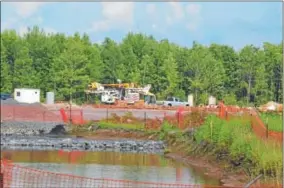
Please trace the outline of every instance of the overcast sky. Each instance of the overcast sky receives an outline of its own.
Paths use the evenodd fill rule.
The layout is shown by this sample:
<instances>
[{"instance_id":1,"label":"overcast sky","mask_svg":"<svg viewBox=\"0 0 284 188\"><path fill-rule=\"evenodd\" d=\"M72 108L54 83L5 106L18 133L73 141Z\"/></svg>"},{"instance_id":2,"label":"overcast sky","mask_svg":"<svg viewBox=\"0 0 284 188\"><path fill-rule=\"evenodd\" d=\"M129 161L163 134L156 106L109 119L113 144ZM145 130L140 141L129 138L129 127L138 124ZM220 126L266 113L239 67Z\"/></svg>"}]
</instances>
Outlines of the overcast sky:
<instances>
[{"instance_id":1,"label":"overcast sky","mask_svg":"<svg viewBox=\"0 0 284 188\"><path fill-rule=\"evenodd\" d=\"M212 43L228 44L238 49L247 44L253 44L258 46L265 42L280 43L282 39L282 15L281 2L261 3L244 3L240 2L232 3L204 3L152 2L146 2L142 3L136 2L123 3L103 2L68 2L46 3L42 2L34 3L2 3L1 12L1 30L6 29L16 29L20 34L24 34L30 26L37 25L49 32L63 32L69 35L73 34L77 31L81 33L88 33L93 42L102 42L105 37L109 37L117 41L121 41L125 34L130 31L150 34L159 39L167 38L172 42L185 46L190 46L194 40L206 45Z\"/></svg>"}]
</instances>

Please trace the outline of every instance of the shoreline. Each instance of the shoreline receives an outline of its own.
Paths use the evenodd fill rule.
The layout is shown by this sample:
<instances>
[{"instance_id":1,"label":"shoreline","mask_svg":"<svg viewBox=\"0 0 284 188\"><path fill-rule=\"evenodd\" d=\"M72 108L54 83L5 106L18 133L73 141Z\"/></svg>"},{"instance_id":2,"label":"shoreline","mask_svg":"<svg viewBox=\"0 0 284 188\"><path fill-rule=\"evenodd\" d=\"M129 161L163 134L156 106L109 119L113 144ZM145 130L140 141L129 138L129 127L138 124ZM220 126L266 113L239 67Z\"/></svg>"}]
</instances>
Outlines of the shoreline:
<instances>
[{"instance_id":1,"label":"shoreline","mask_svg":"<svg viewBox=\"0 0 284 188\"><path fill-rule=\"evenodd\" d=\"M247 176L243 173L239 171L237 175L236 172L229 172L221 167L219 166L222 165L213 160L215 159L211 160L208 156L198 157L200 156L188 155L184 154L180 152L171 152L167 154L165 154L165 157L182 163L188 166L192 166L197 168L206 176L213 178L219 179L220 182L222 186L227 187L244 187L245 184L249 181Z\"/></svg>"},{"instance_id":2,"label":"shoreline","mask_svg":"<svg viewBox=\"0 0 284 188\"><path fill-rule=\"evenodd\" d=\"M164 157L174 161L179 162L187 166L193 167L198 169L204 175L210 178L217 179L221 182L221 186L228 187L242 187L249 181L249 177L243 172L236 172L238 171L229 172L220 166L220 163L216 162L212 157L206 156L201 157L196 155L191 155L185 154L184 148L178 151L174 151L179 147L184 147L175 140L174 143L170 143L168 139L162 139L166 144L166 150L168 149L170 151L165 151ZM82 132L77 134L80 138L81 136L85 138L92 139L125 139L149 140L150 139L155 141L159 140L155 134L151 133L147 133L140 131L136 131L108 129L99 129L90 135Z\"/></svg>"},{"instance_id":3,"label":"shoreline","mask_svg":"<svg viewBox=\"0 0 284 188\"><path fill-rule=\"evenodd\" d=\"M113 140L122 140L153 141L162 141L166 147L164 148L164 152L161 153L164 157L187 166L193 167L206 177L218 180L223 187L243 187L252 180L250 177L245 171L245 164L240 164L239 166L235 166L224 151L214 152L214 146L203 143L198 144L191 139L192 132L182 132L184 138L180 139L180 132L176 132L173 130L164 132L164 130L158 132L154 131L150 132L141 130L117 128L96 126L95 129L90 129L84 126L76 129L71 129L64 135L74 138L74 139L79 138L96 141ZM259 186L260 180L255 183L260 187L268 187L266 186Z\"/></svg>"},{"instance_id":4,"label":"shoreline","mask_svg":"<svg viewBox=\"0 0 284 188\"><path fill-rule=\"evenodd\" d=\"M174 132L169 132L167 136L161 138L158 132L146 132L135 130L112 129L110 128L102 128L93 133L92 132L92 136L87 136L87 138L94 139L110 139L108 138L117 139L129 139L146 140L164 141L166 147L163 156L169 159L197 169L205 176L209 178L218 179L222 187L243 187L256 177L250 177L245 170L247 168L246 164L235 165L234 163L239 161L232 161L230 157L225 154L223 150L213 154L214 147L205 144L205 150L203 144L200 145L190 139L190 135L187 141L178 139L178 135ZM283 187L280 185L275 185L274 179L267 179L263 181L261 180L256 181L252 187ZM187 151L191 149L191 152Z\"/></svg>"}]
</instances>

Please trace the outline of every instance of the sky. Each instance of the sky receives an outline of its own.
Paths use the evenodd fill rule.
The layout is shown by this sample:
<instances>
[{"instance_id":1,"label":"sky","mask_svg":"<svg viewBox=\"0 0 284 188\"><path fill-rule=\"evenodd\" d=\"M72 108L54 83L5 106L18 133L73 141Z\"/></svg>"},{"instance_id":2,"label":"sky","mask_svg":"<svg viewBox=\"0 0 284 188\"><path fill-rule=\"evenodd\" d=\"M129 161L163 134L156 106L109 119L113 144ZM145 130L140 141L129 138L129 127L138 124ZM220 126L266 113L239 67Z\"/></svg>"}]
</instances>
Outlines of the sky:
<instances>
[{"instance_id":1,"label":"sky","mask_svg":"<svg viewBox=\"0 0 284 188\"><path fill-rule=\"evenodd\" d=\"M187 2L24 2L2 2L1 11L1 31L8 29L14 29L21 35L27 32L27 28L36 25L50 33L60 32L68 35L72 35L76 32L88 34L93 42L101 43L106 36L120 42L128 32L137 32L154 36L157 40L166 39L179 45L190 47L194 41L206 45L210 45L211 43L226 44L238 49L250 44L261 46L262 42L280 43L282 39L282 6L281 2L218 2L205 2L201 3Z\"/></svg>"}]
</instances>

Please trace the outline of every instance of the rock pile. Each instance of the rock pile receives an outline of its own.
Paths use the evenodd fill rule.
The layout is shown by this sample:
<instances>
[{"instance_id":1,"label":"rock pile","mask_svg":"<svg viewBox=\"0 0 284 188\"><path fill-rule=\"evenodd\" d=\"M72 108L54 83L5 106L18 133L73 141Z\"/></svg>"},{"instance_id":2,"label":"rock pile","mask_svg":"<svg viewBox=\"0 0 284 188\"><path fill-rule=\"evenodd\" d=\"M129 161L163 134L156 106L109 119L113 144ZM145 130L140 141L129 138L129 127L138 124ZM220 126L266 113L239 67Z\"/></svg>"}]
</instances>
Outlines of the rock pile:
<instances>
[{"instance_id":1,"label":"rock pile","mask_svg":"<svg viewBox=\"0 0 284 188\"><path fill-rule=\"evenodd\" d=\"M82 138L62 137L37 136L32 136L28 137L22 136L1 136L1 150L10 149L18 149L31 150L29 149L36 150L38 149L43 150L56 150L63 149L93 151L108 151L131 152L137 152L156 153L160 153L164 151L165 147L164 142L160 141L152 141L130 140L90 140Z\"/></svg>"},{"instance_id":2,"label":"rock pile","mask_svg":"<svg viewBox=\"0 0 284 188\"><path fill-rule=\"evenodd\" d=\"M1 122L1 136L16 135L28 136L33 135L41 135L59 132L63 133L66 131L62 129L67 129L66 126L56 122L28 122L20 121L22 122L12 121L5 121Z\"/></svg>"}]
</instances>

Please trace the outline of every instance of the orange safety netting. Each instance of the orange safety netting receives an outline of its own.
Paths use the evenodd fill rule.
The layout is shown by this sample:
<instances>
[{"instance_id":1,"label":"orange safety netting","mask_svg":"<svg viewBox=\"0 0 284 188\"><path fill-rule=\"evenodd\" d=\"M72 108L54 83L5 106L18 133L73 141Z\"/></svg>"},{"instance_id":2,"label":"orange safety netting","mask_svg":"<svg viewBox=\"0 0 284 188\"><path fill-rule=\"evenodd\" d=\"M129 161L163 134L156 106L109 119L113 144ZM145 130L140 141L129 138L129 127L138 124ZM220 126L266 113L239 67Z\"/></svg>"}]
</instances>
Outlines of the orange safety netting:
<instances>
[{"instance_id":1,"label":"orange safety netting","mask_svg":"<svg viewBox=\"0 0 284 188\"><path fill-rule=\"evenodd\" d=\"M74 124L78 124L82 125L83 124L88 122L84 121L83 114L83 110L78 110L70 109L72 110L68 109L66 110L62 108L59 110L63 121L66 123L70 121Z\"/></svg>"},{"instance_id":2,"label":"orange safety netting","mask_svg":"<svg viewBox=\"0 0 284 188\"><path fill-rule=\"evenodd\" d=\"M1 105L1 120L8 121L29 121L48 122L61 122L62 118L58 112L58 110L47 110L44 108L40 106L26 106L6 105Z\"/></svg>"},{"instance_id":3,"label":"orange safety netting","mask_svg":"<svg viewBox=\"0 0 284 188\"><path fill-rule=\"evenodd\" d=\"M2 178L1 187L8 188L16 187L27 188L38 188L42 187L55 188L91 188L105 188L110 187L114 188L118 187L129 188L131 187L136 188L146 187L151 188L190 188L217 187L221 187L223 186L201 185L188 184L166 183L144 182L137 181L123 180L119 180L100 178L90 178L79 176L64 174L56 173L25 167L19 165L13 164L9 161L5 160L1 160L1 170Z\"/></svg>"},{"instance_id":4,"label":"orange safety netting","mask_svg":"<svg viewBox=\"0 0 284 188\"><path fill-rule=\"evenodd\" d=\"M262 138L267 138L272 139L280 143L284 142L283 141L283 134L284 133L270 130L268 130L265 124L261 119L256 112L253 111L252 115L251 116L251 122L252 128L256 135Z\"/></svg>"},{"instance_id":5,"label":"orange safety netting","mask_svg":"<svg viewBox=\"0 0 284 188\"><path fill-rule=\"evenodd\" d=\"M106 109L106 108L111 109L133 109L150 110L164 110L175 111L179 109L181 107L177 106L171 106L153 105L133 105L121 104L113 105L99 104L95 104L93 105L82 105L85 107L90 106L95 108ZM211 106L205 107L195 107L183 106L185 112L186 111L190 111L198 109L205 109L209 111L216 112L217 112L217 109Z\"/></svg>"},{"instance_id":6,"label":"orange safety netting","mask_svg":"<svg viewBox=\"0 0 284 188\"><path fill-rule=\"evenodd\" d=\"M41 106L28 106L6 105L1 105L1 120L4 121L13 121L44 122L63 122L67 123L71 120L73 124L84 124L85 122L83 118L83 112L80 108L80 110L74 109L65 109L61 108L60 110L48 110L45 108Z\"/></svg>"},{"instance_id":7,"label":"orange safety netting","mask_svg":"<svg viewBox=\"0 0 284 188\"><path fill-rule=\"evenodd\" d=\"M220 102L219 105L219 118L229 120L236 118L238 118L237 113L242 112L242 118L248 118L250 121L253 132L259 137L261 138L272 139L279 143L282 143L283 141L283 134L284 133L270 130L268 130L265 124L261 119L255 109L248 109L242 108L242 109L231 106L227 106L222 102Z\"/></svg>"}]
</instances>

